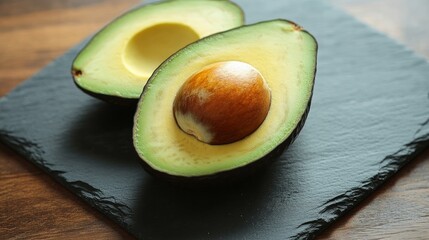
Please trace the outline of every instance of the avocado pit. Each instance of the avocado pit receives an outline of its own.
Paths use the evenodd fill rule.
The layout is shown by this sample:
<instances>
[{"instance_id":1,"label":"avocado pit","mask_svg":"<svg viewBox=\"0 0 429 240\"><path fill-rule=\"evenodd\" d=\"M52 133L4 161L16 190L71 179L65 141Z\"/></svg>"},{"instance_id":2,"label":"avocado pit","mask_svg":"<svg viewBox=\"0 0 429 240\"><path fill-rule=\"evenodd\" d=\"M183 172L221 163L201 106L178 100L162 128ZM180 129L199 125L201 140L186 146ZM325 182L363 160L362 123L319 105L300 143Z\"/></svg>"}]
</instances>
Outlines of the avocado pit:
<instances>
[{"instance_id":1,"label":"avocado pit","mask_svg":"<svg viewBox=\"0 0 429 240\"><path fill-rule=\"evenodd\" d=\"M202 142L214 145L226 144L235 142L246 137L255 131L264 121L269 111L271 100L271 92L265 80L259 71L252 66L246 63L237 61L227 61L211 64L207 66L187 79L178 92L173 103L173 111L176 122L179 128L185 132L195 137Z\"/></svg>"}]
</instances>

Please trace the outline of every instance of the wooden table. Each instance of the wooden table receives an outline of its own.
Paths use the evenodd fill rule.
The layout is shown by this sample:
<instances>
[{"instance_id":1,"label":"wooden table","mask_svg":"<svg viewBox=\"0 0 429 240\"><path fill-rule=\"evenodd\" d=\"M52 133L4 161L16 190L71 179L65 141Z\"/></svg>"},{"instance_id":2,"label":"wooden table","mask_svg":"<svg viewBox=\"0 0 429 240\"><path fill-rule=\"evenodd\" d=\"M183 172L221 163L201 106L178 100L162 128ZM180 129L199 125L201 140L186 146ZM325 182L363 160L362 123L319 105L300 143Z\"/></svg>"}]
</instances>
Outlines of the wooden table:
<instances>
[{"instance_id":1,"label":"wooden table","mask_svg":"<svg viewBox=\"0 0 429 240\"><path fill-rule=\"evenodd\" d=\"M18 1L0 0L0 96L4 96L16 86L57 57L105 24L114 17L140 2L136 0L37 0L22 0ZM4 146L0 144L0 239L73 239L77 238L106 239L132 239L131 235L126 232L54 181L50 177ZM399 239L429 239L429 156L427 152L403 168L400 172L369 198L323 233L320 239L376 239L380 238ZM414 50L420 55L429 59L429 30L427 26L429 19L429 2L425 0L331 0L334 4Z\"/></svg>"}]
</instances>

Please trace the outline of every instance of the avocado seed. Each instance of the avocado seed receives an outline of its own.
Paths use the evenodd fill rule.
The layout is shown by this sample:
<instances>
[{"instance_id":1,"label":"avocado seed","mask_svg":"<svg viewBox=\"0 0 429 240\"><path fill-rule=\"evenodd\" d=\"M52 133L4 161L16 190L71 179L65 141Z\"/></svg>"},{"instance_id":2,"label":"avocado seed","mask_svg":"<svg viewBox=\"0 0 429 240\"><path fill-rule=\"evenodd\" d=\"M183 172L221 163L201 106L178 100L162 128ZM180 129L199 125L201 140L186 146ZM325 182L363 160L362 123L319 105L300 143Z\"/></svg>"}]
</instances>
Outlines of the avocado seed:
<instances>
[{"instance_id":1,"label":"avocado seed","mask_svg":"<svg viewBox=\"0 0 429 240\"><path fill-rule=\"evenodd\" d=\"M179 90L175 98L173 106L173 112L177 125L185 132L196 137L199 140L206 143L215 145L232 143L244 138L252 133L260 126L267 116L270 107L271 99L271 95L270 90L265 80L256 68L246 63L237 61L228 61L215 63L207 66L200 71L189 77Z\"/></svg>"}]
</instances>

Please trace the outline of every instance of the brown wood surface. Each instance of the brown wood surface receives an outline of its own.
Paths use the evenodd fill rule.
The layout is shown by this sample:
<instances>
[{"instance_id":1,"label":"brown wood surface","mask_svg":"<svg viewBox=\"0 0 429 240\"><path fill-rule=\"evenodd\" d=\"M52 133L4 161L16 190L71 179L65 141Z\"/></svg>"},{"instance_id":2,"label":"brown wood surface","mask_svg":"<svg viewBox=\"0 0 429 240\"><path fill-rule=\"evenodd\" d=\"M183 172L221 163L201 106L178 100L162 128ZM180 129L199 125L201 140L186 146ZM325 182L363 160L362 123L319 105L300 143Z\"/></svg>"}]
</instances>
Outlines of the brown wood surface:
<instances>
[{"instance_id":1,"label":"brown wood surface","mask_svg":"<svg viewBox=\"0 0 429 240\"><path fill-rule=\"evenodd\" d=\"M100 28L113 18L139 2L138 0L36 0L0 0L0 96L3 96L24 80L32 75L73 46ZM2 145L0 145L0 239L133 239L130 235L104 216L93 209L40 170Z\"/></svg>"},{"instance_id":2,"label":"brown wood surface","mask_svg":"<svg viewBox=\"0 0 429 240\"><path fill-rule=\"evenodd\" d=\"M351 212L334 224L321 235L319 239L429 239L429 150L407 165L397 174ZM402 44L413 50L419 55L429 60L429 29L426 24L429 20L429 1L424 0L331 0L332 3L378 31L382 32Z\"/></svg>"},{"instance_id":3,"label":"brown wood surface","mask_svg":"<svg viewBox=\"0 0 429 240\"><path fill-rule=\"evenodd\" d=\"M0 0L0 96L3 96L20 83L57 57L105 24L114 17L140 2L139 0ZM0 144L0 239L133 239L130 235L104 216L93 209L31 164ZM403 170L350 213L324 232L320 239L429 239L429 151L403 168ZM429 31L427 27L429 7L429 0L332 0L333 3L354 15L358 18L410 47L429 59Z\"/></svg>"}]
</instances>

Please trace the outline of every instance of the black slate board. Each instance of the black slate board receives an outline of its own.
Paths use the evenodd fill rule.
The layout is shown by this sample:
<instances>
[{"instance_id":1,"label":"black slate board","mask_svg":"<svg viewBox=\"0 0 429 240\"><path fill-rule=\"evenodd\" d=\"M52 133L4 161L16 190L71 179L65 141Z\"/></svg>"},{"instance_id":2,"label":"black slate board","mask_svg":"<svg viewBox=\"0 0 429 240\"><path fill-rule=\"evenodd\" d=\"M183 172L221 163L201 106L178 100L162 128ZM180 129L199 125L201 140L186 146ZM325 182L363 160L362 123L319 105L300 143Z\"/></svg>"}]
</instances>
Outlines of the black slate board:
<instances>
[{"instance_id":1,"label":"black slate board","mask_svg":"<svg viewBox=\"0 0 429 240\"><path fill-rule=\"evenodd\" d=\"M146 239L302 239L312 237L356 204L429 144L429 64L413 53L323 2L309 0L289 1L239 0L238 4L245 10L248 23L275 18L286 18L296 21L315 35L319 43L318 69L312 108L305 126L295 143L274 163L247 181L226 187L194 190L175 187L152 178L141 168L132 146L131 134L133 111L113 107L84 95L73 84L69 72L72 59L83 44L78 46L51 64L0 101L0 140L46 171L66 187L136 236Z\"/></svg>"}]
</instances>

